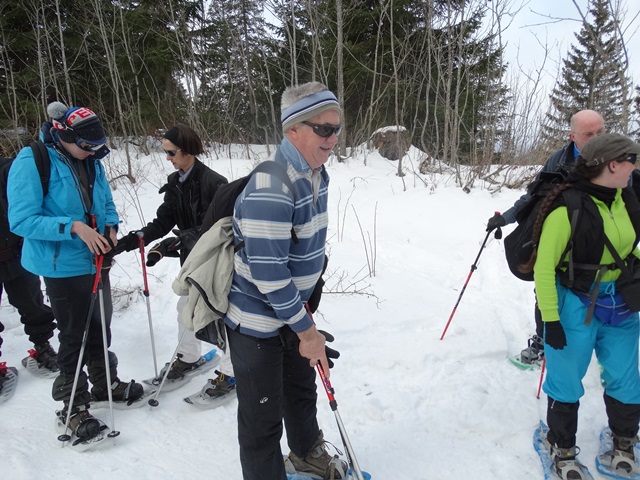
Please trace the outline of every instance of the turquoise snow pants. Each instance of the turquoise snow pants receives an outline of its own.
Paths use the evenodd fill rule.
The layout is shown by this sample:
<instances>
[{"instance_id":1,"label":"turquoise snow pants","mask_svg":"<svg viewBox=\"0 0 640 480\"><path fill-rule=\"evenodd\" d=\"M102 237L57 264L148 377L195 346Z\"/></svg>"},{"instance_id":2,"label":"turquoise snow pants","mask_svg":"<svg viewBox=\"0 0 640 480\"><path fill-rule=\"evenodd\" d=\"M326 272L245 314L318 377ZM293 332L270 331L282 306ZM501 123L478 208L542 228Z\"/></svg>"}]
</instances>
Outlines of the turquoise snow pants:
<instances>
[{"instance_id":1,"label":"turquoise snow pants","mask_svg":"<svg viewBox=\"0 0 640 480\"><path fill-rule=\"evenodd\" d=\"M603 370L602 377L607 395L625 404L640 404L640 377L638 365L638 354L640 327L639 317L637 313L617 326L604 325L594 314L590 325L585 325L586 307L572 291L558 284L558 297L560 320L566 335L567 345L560 351L545 345L545 350L547 374L543 389L546 394L555 400L566 403L577 403L584 393L582 380L587 371L594 350ZM599 288L604 289L612 282L603 282Z\"/></svg>"}]
</instances>

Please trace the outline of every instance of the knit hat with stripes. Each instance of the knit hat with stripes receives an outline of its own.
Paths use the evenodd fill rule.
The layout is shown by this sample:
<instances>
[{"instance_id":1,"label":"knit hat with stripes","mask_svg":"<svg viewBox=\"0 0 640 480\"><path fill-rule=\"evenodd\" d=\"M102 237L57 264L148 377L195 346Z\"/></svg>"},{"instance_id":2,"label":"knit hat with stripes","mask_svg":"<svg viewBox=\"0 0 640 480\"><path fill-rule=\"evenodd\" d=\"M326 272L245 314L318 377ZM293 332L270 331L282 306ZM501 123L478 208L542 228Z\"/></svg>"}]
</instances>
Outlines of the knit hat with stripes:
<instances>
[{"instance_id":1,"label":"knit hat with stripes","mask_svg":"<svg viewBox=\"0 0 640 480\"><path fill-rule=\"evenodd\" d=\"M340 112L340 107L336 96L324 85L318 82L311 82L298 86L290 87L286 89L282 96L281 107L281 117L283 133L293 126L316 116L327 110L333 109Z\"/></svg>"}]
</instances>

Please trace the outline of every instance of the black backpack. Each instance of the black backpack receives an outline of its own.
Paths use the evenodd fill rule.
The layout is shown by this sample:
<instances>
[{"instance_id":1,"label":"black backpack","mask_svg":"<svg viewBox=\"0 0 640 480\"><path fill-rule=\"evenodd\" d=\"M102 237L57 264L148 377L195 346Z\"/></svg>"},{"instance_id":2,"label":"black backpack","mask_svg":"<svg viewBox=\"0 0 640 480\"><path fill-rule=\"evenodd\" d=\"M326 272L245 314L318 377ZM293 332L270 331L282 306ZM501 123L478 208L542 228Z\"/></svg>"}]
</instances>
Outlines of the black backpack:
<instances>
[{"instance_id":1,"label":"black backpack","mask_svg":"<svg viewBox=\"0 0 640 480\"><path fill-rule=\"evenodd\" d=\"M245 188L252 176L257 173L266 173L274 176L281 180L287 187L293 195L295 190L291 181L284 167L274 161L265 161L256 166L252 172L245 176L223 185L219 186L206 212L200 231L201 236L207 231L219 220L226 217L232 216L234 211L235 201ZM297 236L292 228L291 234L294 244L298 242ZM244 247L242 242L235 247L236 252Z\"/></svg>"},{"instance_id":2,"label":"black backpack","mask_svg":"<svg viewBox=\"0 0 640 480\"><path fill-rule=\"evenodd\" d=\"M22 238L12 233L9 226L8 215L7 182L10 168L14 160L9 158L0 157L0 262L5 262L19 256L22 242ZM43 191L43 195L47 195L48 191L50 174L50 159L45 145L40 141L35 141L30 144L41 181Z\"/></svg>"},{"instance_id":3,"label":"black backpack","mask_svg":"<svg viewBox=\"0 0 640 480\"><path fill-rule=\"evenodd\" d=\"M530 281L534 280L532 271L525 273L519 271L519 266L527 262L533 253L534 245L532 238L535 221L543 199L555 186L566 181L567 175L563 170L556 172L541 172L537 179L529 185L528 190L530 197L523 207L518 211L516 218L518 225L504 240L505 254L510 271L521 280ZM571 188L562 192L562 200L566 206L571 226L571 234L570 239L561 257L562 260L573 247L573 235L581 214L581 194L576 190ZM572 268L571 257L569 263L569 268Z\"/></svg>"},{"instance_id":4,"label":"black backpack","mask_svg":"<svg viewBox=\"0 0 640 480\"><path fill-rule=\"evenodd\" d=\"M216 223L223 224L228 218L233 216L236 199L242 192L253 175L260 172L272 175L280 179L287 187L294 197L294 187L283 166L273 161L266 161L259 164L250 174L218 187L204 217L200 232L200 237L208 241L205 235ZM190 285L196 288L213 314L208 315L207 324L195 331L195 338L216 345L224 350L226 349L226 335L224 325L222 320L226 312L217 310L207 297L206 290L195 282L193 278L189 278ZM215 282L222 282L221 285L226 285L230 288L234 268L230 268L230 277L216 276ZM213 251L211 255L225 255L230 248L221 243L219 248ZM242 249L245 245L241 242L232 249L234 253ZM294 243L299 242L292 227L291 234ZM198 240L190 255L199 248L201 240ZM183 268L187 267L189 260L189 256ZM230 229L226 233L231 236L233 235ZM229 261L233 262L231 254ZM182 269L178 277L182 276ZM319 302L319 294L316 301Z\"/></svg>"}]
</instances>

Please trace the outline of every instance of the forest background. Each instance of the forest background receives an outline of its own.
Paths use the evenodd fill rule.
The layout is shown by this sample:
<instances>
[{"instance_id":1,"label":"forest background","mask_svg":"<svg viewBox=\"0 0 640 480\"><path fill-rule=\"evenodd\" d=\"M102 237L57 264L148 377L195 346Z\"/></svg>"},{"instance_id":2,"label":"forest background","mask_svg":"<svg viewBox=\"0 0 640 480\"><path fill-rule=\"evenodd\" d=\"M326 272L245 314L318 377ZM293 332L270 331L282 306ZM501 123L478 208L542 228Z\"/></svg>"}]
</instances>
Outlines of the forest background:
<instances>
[{"instance_id":1,"label":"forest background","mask_svg":"<svg viewBox=\"0 0 640 480\"><path fill-rule=\"evenodd\" d=\"M193 126L210 146L232 144L276 145L280 139L279 94L289 85L316 79L335 91L344 110L345 133L340 138L338 158L348 159L351 148L371 140L371 134L382 126L402 126L408 132L393 141L410 143L425 152L433 165L442 162L454 168L467 164L477 168L459 169L458 186L470 188L476 178L496 175L496 166L542 163L550 152L566 141L569 117L579 109L591 108L603 113L609 130L640 137L640 85L632 80L627 46L637 42L638 8L622 0L562 1L574 6L572 21L552 14L538 14L538 25L562 23L574 35L569 49L557 52L546 38L536 38L537 47L547 48L543 61L535 66L506 56L507 31L516 16L525 9L532 13L540 3L517 0L221 0L213 1L27 0L0 3L0 155L10 156L38 132L49 102L58 99L70 105L86 105L100 114L111 137L121 139L127 161L117 173L136 181L131 168L132 143L145 152L147 139L179 121ZM520 45L519 56L530 56L534 45ZM550 74L556 78L551 88L543 79Z\"/></svg>"}]
</instances>

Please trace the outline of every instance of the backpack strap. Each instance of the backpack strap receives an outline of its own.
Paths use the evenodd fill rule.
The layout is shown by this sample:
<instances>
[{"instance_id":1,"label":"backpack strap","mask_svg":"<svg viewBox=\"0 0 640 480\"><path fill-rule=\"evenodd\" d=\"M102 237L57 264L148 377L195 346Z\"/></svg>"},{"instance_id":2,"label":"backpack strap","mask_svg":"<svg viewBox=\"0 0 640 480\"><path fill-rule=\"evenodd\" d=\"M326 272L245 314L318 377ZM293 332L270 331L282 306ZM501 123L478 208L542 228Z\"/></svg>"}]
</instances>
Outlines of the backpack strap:
<instances>
[{"instance_id":1,"label":"backpack strap","mask_svg":"<svg viewBox=\"0 0 640 480\"><path fill-rule=\"evenodd\" d=\"M50 171L50 158L46 147L42 141L38 140L31 143L30 146L32 150L36 167L37 167L41 182L43 191L43 197L47 195L49 187Z\"/></svg>"},{"instance_id":2,"label":"backpack strap","mask_svg":"<svg viewBox=\"0 0 640 480\"><path fill-rule=\"evenodd\" d=\"M569 254L568 265L567 269L569 274L568 284L567 287L572 289L574 281L574 270L576 265L574 264L572 252L574 235L582 212L581 205L581 201L582 201L580 192L573 188L570 188L562 192L570 222L570 238L560 258L560 264L555 268L558 269L566 264L563 260L567 254Z\"/></svg>"}]
</instances>

